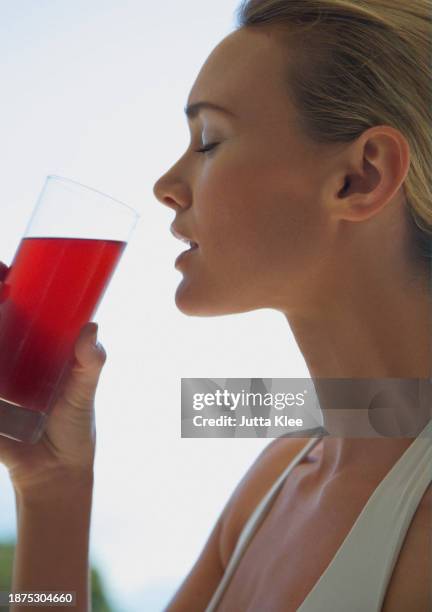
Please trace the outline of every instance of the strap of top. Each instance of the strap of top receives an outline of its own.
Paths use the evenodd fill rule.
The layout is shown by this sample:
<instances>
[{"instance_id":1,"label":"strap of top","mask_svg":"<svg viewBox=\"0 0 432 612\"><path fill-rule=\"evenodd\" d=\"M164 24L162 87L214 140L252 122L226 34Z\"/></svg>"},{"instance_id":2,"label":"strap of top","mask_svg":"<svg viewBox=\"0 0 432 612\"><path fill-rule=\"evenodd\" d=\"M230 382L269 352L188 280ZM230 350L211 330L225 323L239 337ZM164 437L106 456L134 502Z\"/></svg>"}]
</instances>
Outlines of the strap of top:
<instances>
[{"instance_id":1,"label":"strap of top","mask_svg":"<svg viewBox=\"0 0 432 612\"><path fill-rule=\"evenodd\" d=\"M380 612L390 578L411 521L423 495L432 481L432 419L403 454L374 491L329 565L301 605L297 612L365 612ZM220 601L250 541L256 532L287 477L294 468L322 438L311 439L289 464L257 506L244 526L220 583L204 612L215 612Z\"/></svg>"},{"instance_id":2,"label":"strap of top","mask_svg":"<svg viewBox=\"0 0 432 612\"><path fill-rule=\"evenodd\" d=\"M267 511L279 492L287 476L302 459L319 442L321 438L317 438L309 441L307 445L301 450L289 464L285 470L278 478L257 506L245 524L236 545L223 576L206 609L205 612L214 612L218 605L250 541L267 513Z\"/></svg>"},{"instance_id":3,"label":"strap of top","mask_svg":"<svg viewBox=\"0 0 432 612\"><path fill-rule=\"evenodd\" d=\"M353 612L380 612L390 579L411 521L426 490L432 481L432 419L415 440L411 444L376 488L331 562L299 608L297 612L345 612L349 610Z\"/></svg>"}]
</instances>

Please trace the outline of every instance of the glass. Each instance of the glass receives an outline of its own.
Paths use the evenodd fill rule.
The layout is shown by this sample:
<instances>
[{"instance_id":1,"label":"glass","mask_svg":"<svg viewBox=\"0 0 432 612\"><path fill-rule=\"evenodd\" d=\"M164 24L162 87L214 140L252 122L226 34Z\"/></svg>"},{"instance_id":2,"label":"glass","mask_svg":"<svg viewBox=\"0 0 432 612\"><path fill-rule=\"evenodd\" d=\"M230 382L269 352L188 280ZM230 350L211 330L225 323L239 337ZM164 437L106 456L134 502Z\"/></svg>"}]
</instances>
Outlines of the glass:
<instances>
[{"instance_id":1,"label":"glass","mask_svg":"<svg viewBox=\"0 0 432 612\"><path fill-rule=\"evenodd\" d=\"M83 325L93 317L139 217L134 209L102 193L65 178L48 176L31 218L0 291L0 434L23 442L34 443L38 441L44 430L49 413L54 404L63 381L74 360L74 345Z\"/></svg>"}]
</instances>

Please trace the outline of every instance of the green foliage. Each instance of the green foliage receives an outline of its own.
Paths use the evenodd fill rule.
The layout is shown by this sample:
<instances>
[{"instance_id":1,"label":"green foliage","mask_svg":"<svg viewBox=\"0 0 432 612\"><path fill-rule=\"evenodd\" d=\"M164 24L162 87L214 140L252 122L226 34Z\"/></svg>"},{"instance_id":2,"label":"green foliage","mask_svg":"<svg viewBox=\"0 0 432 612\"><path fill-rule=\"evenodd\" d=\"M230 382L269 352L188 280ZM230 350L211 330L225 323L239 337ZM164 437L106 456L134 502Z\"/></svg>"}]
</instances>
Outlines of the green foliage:
<instances>
[{"instance_id":1,"label":"green foliage","mask_svg":"<svg viewBox=\"0 0 432 612\"><path fill-rule=\"evenodd\" d=\"M15 541L0 542L0 591L10 591L12 582L12 572ZM102 580L98 571L95 567L91 567L91 588L92 612L115 612L109 603L104 592Z\"/></svg>"},{"instance_id":2,"label":"green foliage","mask_svg":"<svg viewBox=\"0 0 432 612\"><path fill-rule=\"evenodd\" d=\"M108 602L104 593L104 590L99 572L95 567L91 567L91 590L92 608L92 612L114 612L113 608Z\"/></svg>"},{"instance_id":3,"label":"green foliage","mask_svg":"<svg viewBox=\"0 0 432 612\"><path fill-rule=\"evenodd\" d=\"M11 584L12 580L12 570L14 549L15 543L11 541L7 541L9 542L0 543L0 591L10 591Z\"/></svg>"}]
</instances>

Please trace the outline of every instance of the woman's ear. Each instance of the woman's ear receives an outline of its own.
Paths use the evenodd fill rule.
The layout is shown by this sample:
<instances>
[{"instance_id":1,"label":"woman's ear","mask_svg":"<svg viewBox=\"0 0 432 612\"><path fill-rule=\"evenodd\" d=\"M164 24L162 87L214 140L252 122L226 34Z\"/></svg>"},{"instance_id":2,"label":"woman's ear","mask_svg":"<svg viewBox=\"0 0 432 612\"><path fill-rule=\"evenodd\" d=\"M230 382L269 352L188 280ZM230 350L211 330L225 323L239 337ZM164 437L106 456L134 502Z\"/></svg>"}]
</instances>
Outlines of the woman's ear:
<instances>
[{"instance_id":1,"label":"woman's ear","mask_svg":"<svg viewBox=\"0 0 432 612\"><path fill-rule=\"evenodd\" d=\"M345 148L339 158L336 172L333 176L333 186L329 202L331 215L335 218L355 222L366 220L377 214L390 202L403 186L410 168L410 147L405 137L397 130L389 126L378 126L369 129L365 132L355 141Z\"/></svg>"}]
</instances>

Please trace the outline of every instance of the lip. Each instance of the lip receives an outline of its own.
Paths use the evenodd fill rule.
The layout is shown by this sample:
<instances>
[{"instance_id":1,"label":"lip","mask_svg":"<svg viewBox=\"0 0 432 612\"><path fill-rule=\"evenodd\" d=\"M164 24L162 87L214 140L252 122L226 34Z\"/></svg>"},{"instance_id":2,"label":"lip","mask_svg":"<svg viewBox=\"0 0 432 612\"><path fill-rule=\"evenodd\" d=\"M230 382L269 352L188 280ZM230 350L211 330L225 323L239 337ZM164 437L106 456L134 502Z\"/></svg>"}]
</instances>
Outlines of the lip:
<instances>
[{"instance_id":1,"label":"lip","mask_svg":"<svg viewBox=\"0 0 432 612\"><path fill-rule=\"evenodd\" d=\"M178 239L184 242L191 242L195 244L198 244L192 238L184 234L173 224L170 226L170 230L173 236Z\"/></svg>"},{"instance_id":2,"label":"lip","mask_svg":"<svg viewBox=\"0 0 432 612\"><path fill-rule=\"evenodd\" d=\"M187 250L182 252L176 259L175 262L174 267L177 267L179 263L186 259L200 249L198 245L192 247Z\"/></svg>"}]
</instances>

